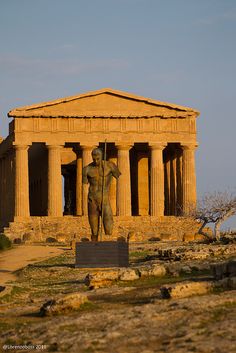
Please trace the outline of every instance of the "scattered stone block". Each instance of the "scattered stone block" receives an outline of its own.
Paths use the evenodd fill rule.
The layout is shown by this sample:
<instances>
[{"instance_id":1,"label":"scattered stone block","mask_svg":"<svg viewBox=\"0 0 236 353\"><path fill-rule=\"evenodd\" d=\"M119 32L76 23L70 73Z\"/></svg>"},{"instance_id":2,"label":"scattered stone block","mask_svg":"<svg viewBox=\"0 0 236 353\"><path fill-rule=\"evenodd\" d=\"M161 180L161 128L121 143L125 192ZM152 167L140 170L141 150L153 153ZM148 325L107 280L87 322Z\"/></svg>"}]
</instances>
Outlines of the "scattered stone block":
<instances>
[{"instance_id":1,"label":"scattered stone block","mask_svg":"<svg viewBox=\"0 0 236 353\"><path fill-rule=\"evenodd\" d=\"M40 315L43 316L52 316L66 313L70 311L80 309L81 305L89 301L85 294L77 293L72 293L74 294L70 294L58 299L54 299L50 300L43 304L43 305L40 309Z\"/></svg>"},{"instance_id":2,"label":"scattered stone block","mask_svg":"<svg viewBox=\"0 0 236 353\"><path fill-rule=\"evenodd\" d=\"M154 264L151 266L150 273L151 276L162 277L166 275L166 268L162 265Z\"/></svg>"},{"instance_id":3,"label":"scattered stone block","mask_svg":"<svg viewBox=\"0 0 236 353\"><path fill-rule=\"evenodd\" d=\"M114 270L110 271L111 270L107 271L100 271L95 273L89 274L87 274L84 280L84 282L89 288L90 289L95 289L103 287L110 286L114 281L118 280L119 275L119 271L118 270Z\"/></svg>"},{"instance_id":4,"label":"scattered stone block","mask_svg":"<svg viewBox=\"0 0 236 353\"><path fill-rule=\"evenodd\" d=\"M153 266L149 266L139 267L138 270L139 272L141 277L155 276L156 277L162 277L166 275L166 269L163 265L155 264L151 265Z\"/></svg>"},{"instance_id":5,"label":"scattered stone block","mask_svg":"<svg viewBox=\"0 0 236 353\"><path fill-rule=\"evenodd\" d=\"M123 269L118 272L120 272L119 275L119 280L124 281L132 281L140 278L139 277L138 271L137 271L134 269Z\"/></svg>"},{"instance_id":6,"label":"scattered stone block","mask_svg":"<svg viewBox=\"0 0 236 353\"><path fill-rule=\"evenodd\" d=\"M150 276L150 271L151 267L150 266L146 266L144 267L140 267L136 270L139 272L140 277L146 277Z\"/></svg>"},{"instance_id":7,"label":"scattered stone block","mask_svg":"<svg viewBox=\"0 0 236 353\"><path fill-rule=\"evenodd\" d=\"M205 281L197 282L189 281L187 282L183 282L161 287L160 290L162 299L178 298L182 298L189 297L195 295L200 295L205 294L213 290L214 286L214 285L213 281Z\"/></svg>"}]
</instances>

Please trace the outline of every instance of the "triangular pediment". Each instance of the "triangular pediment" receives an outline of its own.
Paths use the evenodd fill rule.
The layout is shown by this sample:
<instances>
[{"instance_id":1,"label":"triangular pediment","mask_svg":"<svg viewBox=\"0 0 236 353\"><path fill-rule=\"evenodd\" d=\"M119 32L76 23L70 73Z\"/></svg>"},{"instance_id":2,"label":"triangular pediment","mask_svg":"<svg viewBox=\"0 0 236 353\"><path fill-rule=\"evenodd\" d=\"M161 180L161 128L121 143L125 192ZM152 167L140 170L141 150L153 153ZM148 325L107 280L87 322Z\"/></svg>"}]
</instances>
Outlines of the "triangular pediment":
<instances>
[{"instance_id":1,"label":"triangular pediment","mask_svg":"<svg viewBox=\"0 0 236 353\"><path fill-rule=\"evenodd\" d=\"M63 98L48 102L22 107L12 110L8 113L8 117L76 117L80 118L87 117L112 117L110 118L121 117L133 118L142 117L153 117L158 116L166 118L171 117L181 117L196 116L199 114L196 110L186 107L150 99L148 98L138 96L124 92L111 89L103 89L101 90L89 92L75 96Z\"/></svg>"}]
</instances>

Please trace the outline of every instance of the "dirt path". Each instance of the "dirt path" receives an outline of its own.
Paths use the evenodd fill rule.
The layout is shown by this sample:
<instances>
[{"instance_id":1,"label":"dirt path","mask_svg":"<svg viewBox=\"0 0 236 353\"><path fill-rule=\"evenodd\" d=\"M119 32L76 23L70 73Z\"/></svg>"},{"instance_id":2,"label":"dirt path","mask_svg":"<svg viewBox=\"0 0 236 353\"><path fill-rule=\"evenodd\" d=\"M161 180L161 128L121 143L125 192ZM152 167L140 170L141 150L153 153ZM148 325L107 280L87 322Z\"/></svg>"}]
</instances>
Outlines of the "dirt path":
<instances>
[{"instance_id":1,"label":"dirt path","mask_svg":"<svg viewBox=\"0 0 236 353\"><path fill-rule=\"evenodd\" d=\"M2 286L9 281L14 281L16 278L14 271L18 270L30 264L52 257L60 255L64 251L62 247L58 247L35 245L21 245L15 247L12 249L0 253L0 285Z\"/></svg>"}]
</instances>

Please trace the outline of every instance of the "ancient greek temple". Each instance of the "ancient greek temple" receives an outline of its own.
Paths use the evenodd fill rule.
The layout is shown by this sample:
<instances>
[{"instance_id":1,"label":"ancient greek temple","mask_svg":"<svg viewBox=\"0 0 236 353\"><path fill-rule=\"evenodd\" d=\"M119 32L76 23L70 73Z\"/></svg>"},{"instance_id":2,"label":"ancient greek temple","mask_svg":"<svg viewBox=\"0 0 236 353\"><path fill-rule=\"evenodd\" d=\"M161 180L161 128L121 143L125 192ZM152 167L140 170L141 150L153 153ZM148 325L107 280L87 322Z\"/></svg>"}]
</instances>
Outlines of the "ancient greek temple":
<instances>
[{"instance_id":1,"label":"ancient greek temple","mask_svg":"<svg viewBox=\"0 0 236 353\"><path fill-rule=\"evenodd\" d=\"M110 190L110 197L115 221L143 219L168 221L168 217L178 217L188 206L196 203L195 151L197 145L196 138L196 119L200 112L190 108L151 99L108 88L38 104L13 109L7 114L12 119L9 125L9 135L0 142L0 227L18 227L24 234L24 226L28 233L34 229L38 221L49 224L57 219L57 224L74 219L85 231L87 219L87 188L82 183L82 168L91 162L91 150L97 146L103 147L107 140L107 159L117 164L122 174L118 180L113 180Z\"/></svg>"}]
</instances>

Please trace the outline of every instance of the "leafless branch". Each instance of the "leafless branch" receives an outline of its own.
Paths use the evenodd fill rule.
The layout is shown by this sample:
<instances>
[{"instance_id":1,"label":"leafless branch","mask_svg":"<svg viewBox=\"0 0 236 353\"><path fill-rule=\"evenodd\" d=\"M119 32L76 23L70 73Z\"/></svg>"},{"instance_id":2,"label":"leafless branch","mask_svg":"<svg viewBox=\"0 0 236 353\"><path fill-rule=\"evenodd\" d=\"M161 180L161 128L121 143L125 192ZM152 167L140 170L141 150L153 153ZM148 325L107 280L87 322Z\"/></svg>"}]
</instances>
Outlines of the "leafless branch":
<instances>
[{"instance_id":1,"label":"leafless branch","mask_svg":"<svg viewBox=\"0 0 236 353\"><path fill-rule=\"evenodd\" d=\"M234 215L236 215L236 198L235 194L224 191L226 192L221 192L207 193L198 204L196 208L190 208L188 215L194 218L200 222L199 234L210 237L204 232L204 228L209 224L214 224L214 239L219 241L220 237L220 228L223 222L224 222L229 218Z\"/></svg>"}]
</instances>

